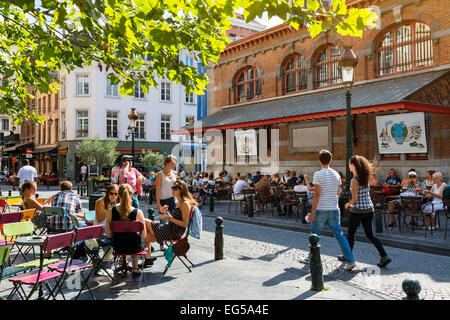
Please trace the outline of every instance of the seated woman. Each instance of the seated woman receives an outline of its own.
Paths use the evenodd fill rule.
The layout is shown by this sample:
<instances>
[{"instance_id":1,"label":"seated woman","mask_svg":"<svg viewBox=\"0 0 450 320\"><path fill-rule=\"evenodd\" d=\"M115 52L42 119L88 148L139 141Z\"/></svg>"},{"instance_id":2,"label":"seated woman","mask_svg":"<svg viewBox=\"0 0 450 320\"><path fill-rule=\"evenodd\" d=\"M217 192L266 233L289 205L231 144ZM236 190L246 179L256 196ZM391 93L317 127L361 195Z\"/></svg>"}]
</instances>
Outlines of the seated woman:
<instances>
[{"instance_id":1,"label":"seated woman","mask_svg":"<svg viewBox=\"0 0 450 320\"><path fill-rule=\"evenodd\" d=\"M107 187L105 196L101 198L96 201L95 210L95 216L94 225L101 225L106 226L106 218L109 210L118 205L119 186L116 184L112 184ZM103 246L111 244L111 239L104 235L101 239L101 243Z\"/></svg>"},{"instance_id":2,"label":"seated woman","mask_svg":"<svg viewBox=\"0 0 450 320\"><path fill-rule=\"evenodd\" d=\"M22 207L24 210L29 209L36 209L37 211L41 211L43 210L43 206L49 203L50 199L47 200L42 204L36 200L35 195L37 190L37 186L35 181L30 180L25 180L21 188L22 198Z\"/></svg>"},{"instance_id":3,"label":"seated woman","mask_svg":"<svg viewBox=\"0 0 450 320\"><path fill-rule=\"evenodd\" d=\"M278 185L280 183L280 179L278 174L276 173L272 175L274 176L273 177L271 183L273 185Z\"/></svg>"},{"instance_id":4,"label":"seated woman","mask_svg":"<svg viewBox=\"0 0 450 320\"><path fill-rule=\"evenodd\" d=\"M142 222L145 226L145 219L142 210L134 208L132 205L132 198L134 194L133 188L127 184L122 184L119 189L120 203L118 207L114 206L108 210L106 220L106 235L108 238L112 238L112 244L115 252L120 253L138 252L143 250L142 239L147 239L147 229L144 227L141 235L131 232L118 233L114 235L113 234L110 227L112 221L137 221ZM131 268L133 279L141 275L137 264L138 260L138 256L133 256L132 259L132 270ZM130 269L125 258L119 262L123 269L125 276L127 271ZM148 250L146 256L146 262L147 260L147 256L151 250Z\"/></svg>"},{"instance_id":5,"label":"seated woman","mask_svg":"<svg viewBox=\"0 0 450 320\"><path fill-rule=\"evenodd\" d=\"M172 194L178 201L177 206L173 211L171 216L168 210L168 206L166 205L161 208L161 212L165 215L160 215L159 219L168 220L168 224L161 225L160 223L145 219L147 234L146 242L148 248L151 242L155 242L159 243L163 241L168 241L172 239L180 239L184 234L189 222L190 213L193 207L197 207L198 205L189 192L187 184L184 181L178 180L172 185ZM145 264L147 266L149 262L146 255ZM147 253L150 257L150 252Z\"/></svg>"},{"instance_id":6,"label":"seated woman","mask_svg":"<svg viewBox=\"0 0 450 320\"><path fill-rule=\"evenodd\" d=\"M439 227L436 223L436 212L440 210L444 210L443 200L443 192L445 187L447 186L446 183L443 183L443 175L439 172L435 172L432 176L434 184L432 187L431 191L427 190L423 191L424 195L432 197L432 204L428 203L424 205L423 210L424 213L431 213L432 220L428 215L426 218L427 222L427 226L425 226L421 229L435 230Z\"/></svg>"}]
</instances>

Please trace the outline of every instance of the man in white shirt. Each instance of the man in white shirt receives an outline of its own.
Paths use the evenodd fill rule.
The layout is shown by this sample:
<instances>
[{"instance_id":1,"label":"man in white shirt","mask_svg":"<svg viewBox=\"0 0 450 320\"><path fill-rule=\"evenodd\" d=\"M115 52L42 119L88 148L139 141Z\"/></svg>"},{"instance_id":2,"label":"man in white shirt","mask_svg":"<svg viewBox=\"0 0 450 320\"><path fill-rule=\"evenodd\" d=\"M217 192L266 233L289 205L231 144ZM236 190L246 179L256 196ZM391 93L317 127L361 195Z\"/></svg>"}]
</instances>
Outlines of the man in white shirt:
<instances>
[{"instance_id":1,"label":"man in white shirt","mask_svg":"<svg viewBox=\"0 0 450 320\"><path fill-rule=\"evenodd\" d=\"M183 167L180 163L179 168L178 176L184 181L186 177L186 174L184 170L183 171Z\"/></svg>"},{"instance_id":2,"label":"man in white shirt","mask_svg":"<svg viewBox=\"0 0 450 320\"><path fill-rule=\"evenodd\" d=\"M87 165L86 167L83 163L83 165L80 170L81 170L82 182L85 182L87 175Z\"/></svg>"},{"instance_id":3,"label":"man in white shirt","mask_svg":"<svg viewBox=\"0 0 450 320\"><path fill-rule=\"evenodd\" d=\"M20 180L19 187L19 191L25 181L25 180L29 180L34 181L38 176L35 168L29 165L29 162L26 158L22 163L23 166L19 169L17 176Z\"/></svg>"},{"instance_id":4,"label":"man in white shirt","mask_svg":"<svg viewBox=\"0 0 450 320\"><path fill-rule=\"evenodd\" d=\"M332 160L332 154L327 150L321 150L319 153L319 159L322 169L314 174L313 182L314 186L314 194L311 212L306 216L311 224L311 233L320 236L322 230L325 224L328 224L338 242L347 261L347 264L343 270L350 271L355 267L355 260L351 250L347 239L343 234L340 224L340 212L338 204L338 194L341 181L340 175L334 170L329 167ZM308 257L304 262L310 262Z\"/></svg>"},{"instance_id":5,"label":"man in white shirt","mask_svg":"<svg viewBox=\"0 0 450 320\"><path fill-rule=\"evenodd\" d=\"M233 200L242 200L244 199L244 195L242 194L242 190L249 187L248 183L245 180L246 177L245 176L241 176L240 179L235 184L233 188Z\"/></svg>"}]
</instances>

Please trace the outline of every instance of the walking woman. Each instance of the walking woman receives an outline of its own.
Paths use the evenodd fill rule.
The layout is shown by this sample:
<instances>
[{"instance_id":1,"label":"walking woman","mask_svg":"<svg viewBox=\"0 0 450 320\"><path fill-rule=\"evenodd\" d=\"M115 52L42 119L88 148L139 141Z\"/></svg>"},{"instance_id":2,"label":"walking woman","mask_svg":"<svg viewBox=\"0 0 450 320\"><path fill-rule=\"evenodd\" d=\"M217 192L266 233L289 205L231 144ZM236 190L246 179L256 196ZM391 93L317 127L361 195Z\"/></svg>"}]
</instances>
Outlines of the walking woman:
<instances>
[{"instance_id":1,"label":"walking woman","mask_svg":"<svg viewBox=\"0 0 450 320\"><path fill-rule=\"evenodd\" d=\"M374 211L374 206L371 200L369 190L370 190L369 183L373 176L373 170L372 166L367 159L361 156L355 155L350 158L349 163L349 168L355 177L351 181L350 189L351 191L351 200L345 204L345 208L350 210L348 231L347 238L351 249L353 250L355 233L361 222L361 224L367 237L375 246L379 252L381 259L379 264L377 264L380 268L385 266L391 262L391 258L386 253L380 240L373 235L372 226ZM342 260L342 257L338 257Z\"/></svg>"},{"instance_id":2,"label":"walking woman","mask_svg":"<svg viewBox=\"0 0 450 320\"><path fill-rule=\"evenodd\" d=\"M157 208L158 212L163 213L162 208L167 205L170 213L174 210L176 205L175 200L173 196L171 188L177 179L177 175L174 169L177 163L176 157L172 155L168 155L164 160L165 168L158 172L155 182ZM160 241L160 250L163 251L165 250L164 243ZM161 220L161 224L165 224L166 220Z\"/></svg>"}]
</instances>

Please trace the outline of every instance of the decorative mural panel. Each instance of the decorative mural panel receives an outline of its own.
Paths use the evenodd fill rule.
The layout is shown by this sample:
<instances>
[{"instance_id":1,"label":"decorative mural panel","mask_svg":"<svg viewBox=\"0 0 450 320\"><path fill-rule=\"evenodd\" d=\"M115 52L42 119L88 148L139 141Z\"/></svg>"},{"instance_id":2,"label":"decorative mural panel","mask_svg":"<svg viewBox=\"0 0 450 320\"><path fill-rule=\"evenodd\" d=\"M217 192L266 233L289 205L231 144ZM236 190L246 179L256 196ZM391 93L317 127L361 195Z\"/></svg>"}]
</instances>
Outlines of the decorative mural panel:
<instances>
[{"instance_id":1,"label":"decorative mural panel","mask_svg":"<svg viewBox=\"0 0 450 320\"><path fill-rule=\"evenodd\" d=\"M411 113L395 114L383 116L377 116L376 118L378 142L380 154L403 153L427 153L427 146L426 142L424 112L417 112L415 113Z\"/></svg>"}]
</instances>

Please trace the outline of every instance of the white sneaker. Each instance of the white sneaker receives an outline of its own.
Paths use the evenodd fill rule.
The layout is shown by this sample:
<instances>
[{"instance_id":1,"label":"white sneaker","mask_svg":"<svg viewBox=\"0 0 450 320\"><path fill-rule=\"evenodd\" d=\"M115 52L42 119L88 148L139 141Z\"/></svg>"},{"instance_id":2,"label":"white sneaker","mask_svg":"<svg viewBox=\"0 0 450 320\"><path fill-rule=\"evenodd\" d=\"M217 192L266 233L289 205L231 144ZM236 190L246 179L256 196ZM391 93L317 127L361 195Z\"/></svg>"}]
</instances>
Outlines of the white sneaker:
<instances>
[{"instance_id":1,"label":"white sneaker","mask_svg":"<svg viewBox=\"0 0 450 320\"><path fill-rule=\"evenodd\" d=\"M300 260L301 263L308 264L310 263L310 257L308 256L305 258Z\"/></svg>"},{"instance_id":2,"label":"white sneaker","mask_svg":"<svg viewBox=\"0 0 450 320\"><path fill-rule=\"evenodd\" d=\"M356 265L354 262L352 263L347 263L345 267L344 268L345 271L351 271Z\"/></svg>"}]
</instances>

